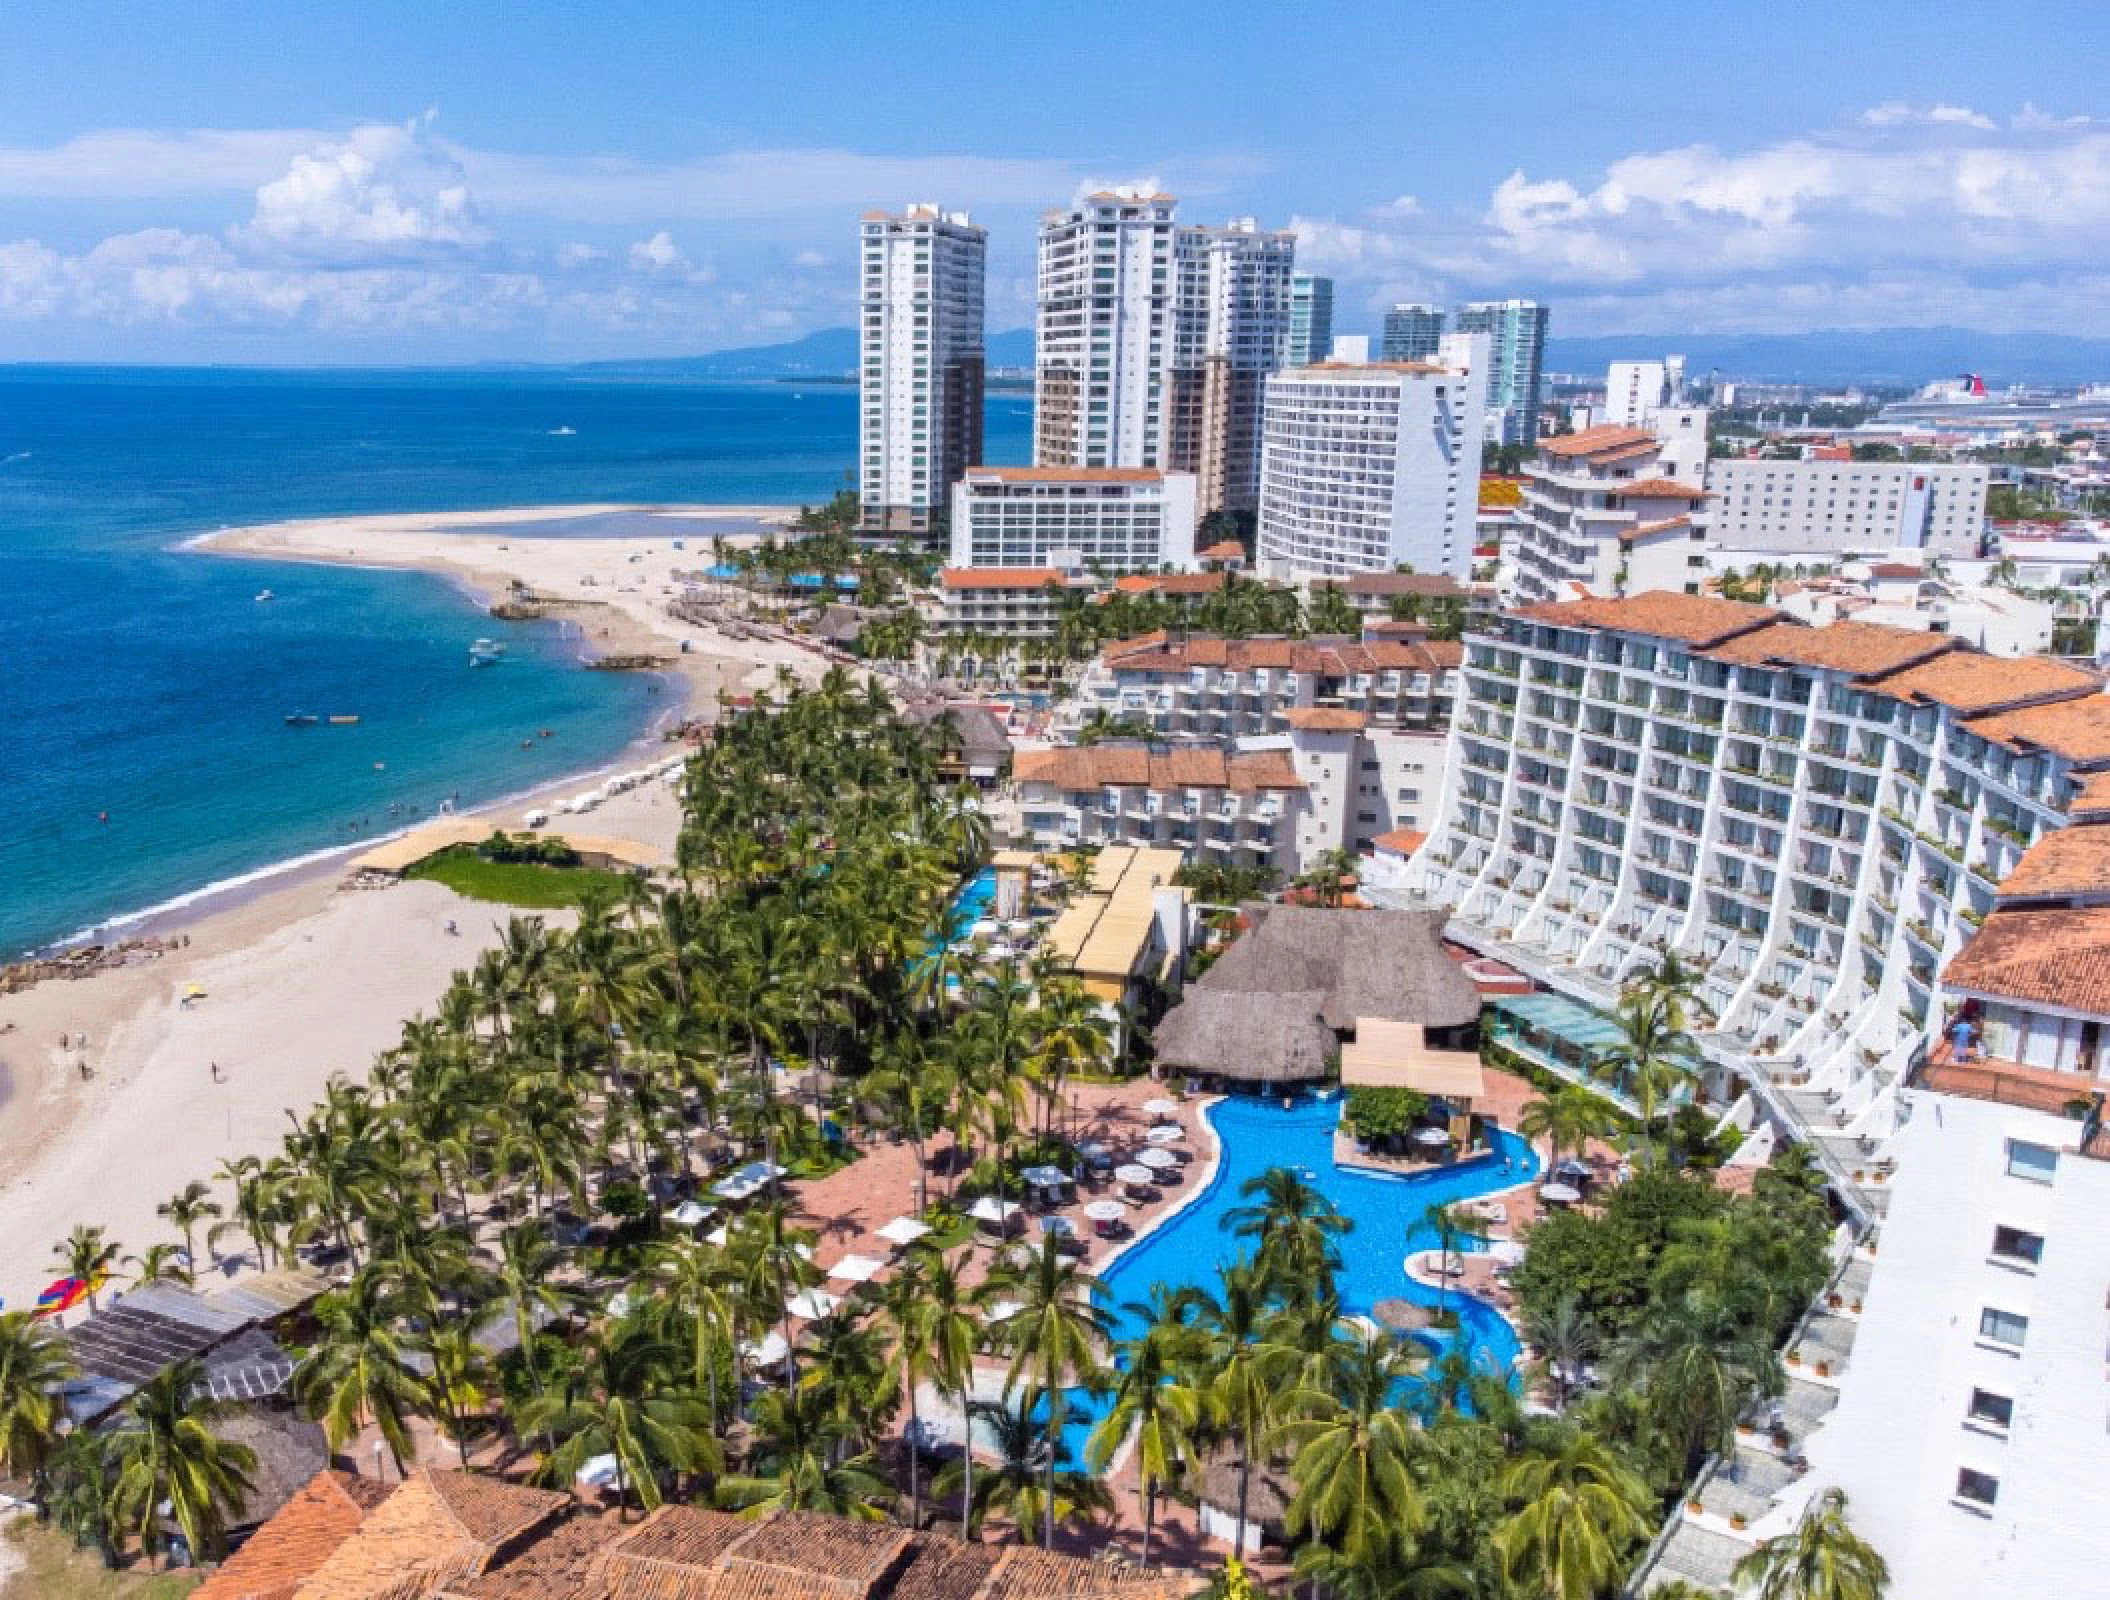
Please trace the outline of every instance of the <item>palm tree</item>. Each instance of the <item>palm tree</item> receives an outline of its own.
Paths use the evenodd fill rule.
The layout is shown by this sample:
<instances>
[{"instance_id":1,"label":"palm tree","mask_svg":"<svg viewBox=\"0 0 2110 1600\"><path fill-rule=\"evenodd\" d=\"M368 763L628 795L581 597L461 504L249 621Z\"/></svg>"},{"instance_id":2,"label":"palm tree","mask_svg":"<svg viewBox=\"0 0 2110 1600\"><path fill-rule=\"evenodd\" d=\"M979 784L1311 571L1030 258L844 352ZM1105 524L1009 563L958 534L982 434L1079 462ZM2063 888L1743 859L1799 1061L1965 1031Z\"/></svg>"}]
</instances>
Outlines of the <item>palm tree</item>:
<instances>
[{"instance_id":1,"label":"palm tree","mask_svg":"<svg viewBox=\"0 0 2110 1600\"><path fill-rule=\"evenodd\" d=\"M1466 1242L1482 1242L1488 1237L1488 1225L1483 1218L1456 1205L1439 1203L1428 1206L1422 1214L1421 1225L1436 1235L1439 1247L1438 1278L1439 1303L1438 1316L1439 1325L1448 1326L1448 1288L1451 1261L1459 1245Z\"/></svg>"},{"instance_id":2,"label":"palm tree","mask_svg":"<svg viewBox=\"0 0 2110 1600\"><path fill-rule=\"evenodd\" d=\"M539 1393L542 1382L535 1344L537 1318L558 1316L569 1306L570 1296L549 1281L562 1258L539 1221L529 1220L508 1227L500 1236L496 1277L500 1293L512 1311L516 1343L529 1374L531 1384Z\"/></svg>"},{"instance_id":3,"label":"palm tree","mask_svg":"<svg viewBox=\"0 0 2110 1600\"><path fill-rule=\"evenodd\" d=\"M202 1364L190 1359L168 1367L144 1385L124 1408L125 1425L111 1436L106 1464L112 1518L119 1527L128 1527L151 1558L165 1549L164 1518L173 1518L195 1561L213 1561L224 1553L227 1521L243 1509L256 1465L255 1453L248 1446L216 1437L210 1426L225 1409L208 1398Z\"/></svg>"},{"instance_id":4,"label":"palm tree","mask_svg":"<svg viewBox=\"0 0 2110 1600\"><path fill-rule=\"evenodd\" d=\"M1526 1340L1537 1352L1538 1367L1552 1383L1555 1410L1564 1412L1584 1367L1597 1351L1598 1341L1595 1328L1576 1296L1570 1293L1549 1309L1535 1312L1527 1308L1521 1326Z\"/></svg>"},{"instance_id":5,"label":"palm tree","mask_svg":"<svg viewBox=\"0 0 2110 1600\"><path fill-rule=\"evenodd\" d=\"M1098 1514L1112 1508L1112 1496L1102 1479L1068 1467L1066 1448L1058 1438L1052 1443L1036 1414L1044 1404L1039 1390L1029 1389L1002 1402L974 1400L968 1408L970 1430L977 1423L997 1462L973 1482L968 1504L968 1538L978 1539L981 1525L991 1511L1005 1515L1026 1544L1043 1543L1043 1530L1080 1514ZM933 1492L940 1499L949 1498L966 1481L966 1455L940 1470Z\"/></svg>"},{"instance_id":6,"label":"palm tree","mask_svg":"<svg viewBox=\"0 0 2110 1600\"><path fill-rule=\"evenodd\" d=\"M163 1241L152 1245L141 1255L128 1255L125 1260L132 1268L132 1282L136 1287L160 1282L188 1287L192 1284L194 1275L184 1263L186 1257L178 1245Z\"/></svg>"},{"instance_id":7,"label":"palm tree","mask_svg":"<svg viewBox=\"0 0 2110 1600\"><path fill-rule=\"evenodd\" d=\"M119 1260L121 1247L108 1239L104 1227L77 1224L65 1240L54 1246L53 1256L65 1274L84 1282L91 1315L98 1309L97 1296L100 1285L107 1279L114 1264Z\"/></svg>"},{"instance_id":8,"label":"palm tree","mask_svg":"<svg viewBox=\"0 0 2110 1600\"><path fill-rule=\"evenodd\" d=\"M224 1160L213 1176L233 1186L234 1213L231 1218L214 1224L207 1232L208 1248L217 1251L220 1239L227 1230L238 1225L254 1245L258 1268L269 1268L277 1241L277 1231L272 1214L270 1186L265 1180L263 1162L253 1155Z\"/></svg>"},{"instance_id":9,"label":"palm tree","mask_svg":"<svg viewBox=\"0 0 2110 1600\"><path fill-rule=\"evenodd\" d=\"M930 1363L933 1380L949 1390L960 1406L962 1418L969 1416L974 1380L973 1358L984 1337L978 1294L967 1289L946 1256L935 1248L918 1247L927 1306ZM972 1439L965 1438L959 1464L962 1483L961 1530L963 1540L969 1539L974 1486Z\"/></svg>"},{"instance_id":10,"label":"palm tree","mask_svg":"<svg viewBox=\"0 0 2110 1600\"><path fill-rule=\"evenodd\" d=\"M791 1390L769 1389L756 1398L752 1423L758 1441L747 1473L723 1478L716 1487L719 1503L757 1517L778 1510L817 1511L864 1521L882 1520L892 1494L870 1453L845 1454L849 1430L833 1412L827 1397L811 1386Z\"/></svg>"},{"instance_id":11,"label":"palm tree","mask_svg":"<svg viewBox=\"0 0 2110 1600\"><path fill-rule=\"evenodd\" d=\"M1055 1234L1044 1234L1039 1247L1025 1262L1009 1262L990 1274L991 1293L1008 1294L1021 1308L999 1328L999 1337L1014 1352L1005 1383L1014 1392L1028 1375L1047 1401L1047 1476L1044 1540L1052 1546L1056 1499L1053 1481L1057 1453L1068 1414L1066 1386L1098 1381L1100 1358L1109 1338L1111 1319L1102 1302L1107 1292L1102 1283L1064 1253Z\"/></svg>"},{"instance_id":12,"label":"palm tree","mask_svg":"<svg viewBox=\"0 0 2110 1600\"><path fill-rule=\"evenodd\" d=\"M211 1191L203 1181L191 1180L183 1189L156 1208L156 1214L171 1223L182 1235L184 1251L191 1267L194 1271L198 1260L195 1248L195 1232L199 1223L222 1216L222 1207L210 1197Z\"/></svg>"},{"instance_id":13,"label":"palm tree","mask_svg":"<svg viewBox=\"0 0 2110 1600\"><path fill-rule=\"evenodd\" d=\"M1328 1199L1291 1167L1272 1167L1241 1185L1240 1196L1254 1203L1227 1210L1219 1225L1240 1238L1253 1242L1255 1263L1271 1286L1296 1295L1325 1296L1340 1265L1336 1239L1352 1230L1353 1223L1338 1212Z\"/></svg>"},{"instance_id":14,"label":"palm tree","mask_svg":"<svg viewBox=\"0 0 2110 1600\"><path fill-rule=\"evenodd\" d=\"M1237 1440L1239 1451L1238 1532L1234 1554L1243 1556L1252 1465L1263 1446L1279 1399L1272 1372L1279 1358L1264 1338L1268 1315L1270 1280L1257 1264L1242 1260L1221 1270L1220 1298L1198 1288L1181 1297L1182 1309L1192 1309L1202 1342L1198 1362L1211 1421L1227 1429Z\"/></svg>"},{"instance_id":15,"label":"palm tree","mask_svg":"<svg viewBox=\"0 0 2110 1600\"><path fill-rule=\"evenodd\" d=\"M465 1323L456 1323L436 1329L428 1336L425 1347L433 1368L428 1383L430 1395L441 1413L444 1429L456 1441L462 1467L469 1467L467 1443L473 1433L479 1431L492 1372L491 1364L475 1338L475 1330Z\"/></svg>"},{"instance_id":16,"label":"palm tree","mask_svg":"<svg viewBox=\"0 0 2110 1600\"><path fill-rule=\"evenodd\" d=\"M1658 1108L1679 1089L1698 1082L1701 1057L1691 1037L1672 1021L1675 1003L1641 988L1624 993L1615 1014L1620 1040L1603 1053L1596 1066L1599 1074L1623 1083L1635 1102L1641 1118L1641 1147L1644 1163L1653 1162Z\"/></svg>"},{"instance_id":17,"label":"palm tree","mask_svg":"<svg viewBox=\"0 0 2110 1600\"><path fill-rule=\"evenodd\" d=\"M297 1364L289 1385L295 1399L309 1415L321 1421L332 1451L370 1422L376 1426L389 1449L400 1479L413 1449L408 1430L409 1418L430 1403L427 1380L409 1363L410 1342L402 1327L418 1307L413 1298L380 1267L370 1264L358 1270L348 1285L325 1293L315 1303L314 1314L322 1335Z\"/></svg>"},{"instance_id":18,"label":"palm tree","mask_svg":"<svg viewBox=\"0 0 2110 1600\"><path fill-rule=\"evenodd\" d=\"M563 1382L528 1404L521 1424L524 1432L540 1433L559 1442L541 1468L541 1476L553 1485L569 1486L588 1458L607 1454L616 1460L618 1502L625 1505L632 1487L648 1511L662 1503L662 1481L671 1473L715 1469L720 1463L716 1441L706 1429L704 1405L674 1377L682 1359L678 1347L660 1337L643 1318L632 1316L596 1330L585 1342L582 1362Z\"/></svg>"},{"instance_id":19,"label":"palm tree","mask_svg":"<svg viewBox=\"0 0 2110 1600\"><path fill-rule=\"evenodd\" d=\"M921 1527L919 1464L922 1432L917 1394L922 1383L938 1377L944 1360L936 1345L936 1310L926 1284L926 1257L912 1255L902 1261L893 1275L878 1291L878 1306L893 1335L896 1380L908 1406L909 1420L907 1432L911 1527Z\"/></svg>"},{"instance_id":20,"label":"palm tree","mask_svg":"<svg viewBox=\"0 0 2110 1600\"><path fill-rule=\"evenodd\" d=\"M1846 1515L1847 1497L1843 1491L1833 1486L1824 1490L1810 1505L1792 1533L1766 1542L1738 1563L1734 1576L1739 1586L1751 1585L1751 1600L1878 1600L1887 1591L1890 1574L1883 1556L1852 1530Z\"/></svg>"},{"instance_id":21,"label":"palm tree","mask_svg":"<svg viewBox=\"0 0 2110 1600\"><path fill-rule=\"evenodd\" d=\"M1530 1140L1545 1139L1555 1165L1565 1153L1580 1158L1585 1154L1590 1139L1603 1137L1611 1128L1607 1107L1600 1096L1580 1086L1564 1086L1549 1096L1534 1099L1523 1107L1517 1122L1518 1131Z\"/></svg>"},{"instance_id":22,"label":"palm tree","mask_svg":"<svg viewBox=\"0 0 2110 1600\"><path fill-rule=\"evenodd\" d=\"M1282 1398L1285 1420L1275 1438L1293 1452L1290 1473L1296 1488L1286 1512L1288 1532L1320 1542L1355 1567L1376 1564L1424 1521L1423 1496L1412 1471L1413 1445L1410 1419L1394 1399L1424 1362L1419 1352L1382 1333L1355 1338L1339 1391L1298 1390Z\"/></svg>"},{"instance_id":23,"label":"palm tree","mask_svg":"<svg viewBox=\"0 0 2110 1600\"><path fill-rule=\"evenodd\" d=\"M737 1316L735 1276L722 1252L691 1241L663 1248L654 1259L655 1276L666 1293L667 1307L686 1322L691 1349L691 1388L707 1396L709 1426L714 1435L719 1429L718 1352L731 1344Z\"/></svg>"},{"instance_id":24,"label":"palm tree","mask_svg":"<svg viewBox=\"0 0 2110 1600\"><path fill-rule=\"evenodd\" d=\"M1514 1463L1502 1477L1503 1494L1517 1507L1496 1532L1492 1543L1506 1580L1530 1600L1594 1600L1618 1578L1629 1547L1648 1533L1650 1498L1647 1487L1601 1440L1573 1431L1554 1451L1531 1454Z\"/></svg>"},{"instance_id":25,"label":"palm tree","mask_svg":"<svg viewBox=\"0 0 2110 1600\"><path fill-rule=\"evenodd\" d=\"M1751 1393L1780 1394L1786 1380L1767 1331L1741 1319L1732 1307L1697 1292L1657 1311L1611 1351L1607 1374L1615 1385L1638 1392L1667 1438L1680 1449L1688 1466L1696 1467L1707 1451L1733 1446L1735 1419Z\"/></svg>"},{"instance_id":26,"label":"palm tree","mask_svg":"<svg viewBox=\"0 0 2110 1600\"><path fill-rule=\"evenodd\" d=\"M1086 1463L1101 1478L1107 1477L1114 1453L1124 1439L1134 1434L1143 1528L1140 1564L1147 1569L1158 1487L1179 1478L1195 1459L1197 1430L1202 1410L1200 1393L1181 1379L1192 1331L1174 1313L1161 1315L1126 1345L1127 1360L1114 1393L1114 1404L1105 1419L1091 1432L1086 1445Z\"/></svg>"},{"instance_id":27,"label":"palm tree","mask_svg":"<svg viewBox=\"0 0 2110 1600\"><path fill-rule=\"evenodd\" d=\"M75 1371L65 1346L45 1323L29 1312L0 1313L0 1471L12 1477L34 1477L59 1439L64 1408L59 1388Z\"/></svg>"}]
</instances>

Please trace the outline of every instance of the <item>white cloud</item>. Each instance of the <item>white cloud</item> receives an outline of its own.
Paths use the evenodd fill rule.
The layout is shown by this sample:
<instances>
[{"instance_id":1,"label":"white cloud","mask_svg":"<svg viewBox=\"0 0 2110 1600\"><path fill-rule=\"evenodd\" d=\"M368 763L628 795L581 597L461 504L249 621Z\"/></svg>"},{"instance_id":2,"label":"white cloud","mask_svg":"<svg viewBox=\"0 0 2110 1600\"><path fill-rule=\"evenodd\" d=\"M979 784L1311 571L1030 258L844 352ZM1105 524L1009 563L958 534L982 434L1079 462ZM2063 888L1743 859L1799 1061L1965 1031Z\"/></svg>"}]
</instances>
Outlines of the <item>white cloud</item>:
<instances>
[{"instance_id":1,"label":"white cloud","mask_svg":"<svg viewBox=\"0 0 2110 1600\"><path fill-rule=\"evenodd\" d=\"M254 217L231 233L245 244L313 255L362 254L481 244L488 236L459 160L432 135L430 114L402 125L368 125L312 151L297 154L283 175L257 189Z\"/></svg>"},{"instance_id":2,"label":"white cloud","mask_svg":"<svg viewBox=\"0 0 2110 1600\"><path fill-rule=\"evenodd\" d=\"M646 239L633 243L628 250L629 265L635 270L651 272L663 272L684 269L687 265L687 259L675 244L669 232L663 229Z\"/></svg>"},{"instance_id":3,"label":"white cloud","mask_svg":"<svg viewBox=\"0 0 2110 1600\"><path fill-rule=\"evenodd\" d=\"M574 241L565 244L557 251L557 264L566 269L577 269L593 265L606 259L606 252L587 243Z\"/></svg>"},{"instance_id":4,"label":"white cloud","mask_svg":"<svg viewBox=\"0 0 2110 1600\"><path fill-rule=\"evenodd\" d=\"M1386 295L1529 290L1555 299L1562 327L1579 332L1580 313L1600 317L1621 301L1650 306L1664 328L1696 325L1670 317L1742 297L1747 310L1761 312L1767 293L1796 292L1777 302L1781 322L1811 326L1808 307L1790 301L1812 286L1833 285L1863 314L1889 324L1922 324L1996 313L2005 295L2102 321L2104 306L2087 304L2097 264L2110 254L2110 126L2025 113L2005 128L1968 107L1876 106L1851 126L1736 152L1704 144L1643 152L1617 160L1595 177L1515 171L1496 186L1478 215L1401 214L1396 201L1347 219L1299 218L1300 260L1345 277L1375 305Z\"/></svg>"},{"instance_id":5,"label":"white cloud","mask_svg":"<svg viewBox=\"0 0 2110 1600\"><path fill-rule=\"evenodd\" d=\"M176 132L130 129L92 131L51 147L0 147L0 194L10 198L71 199L171 198L249 191L281 174L296 156L315 147L329 136L315 130L192 130Z\"/></svg>"},{"instance_id":6,"label":"white cloud","mask_svg":"<svg viewBox=\"0 0 2110 1600\"><path fill-rule=\"evenodd\" d=\"M812 270L827 266L831 260L826 252L815 249L806 249L797 252L793 258L793 264L801 269Z\"/></svg>"}]
</instances>

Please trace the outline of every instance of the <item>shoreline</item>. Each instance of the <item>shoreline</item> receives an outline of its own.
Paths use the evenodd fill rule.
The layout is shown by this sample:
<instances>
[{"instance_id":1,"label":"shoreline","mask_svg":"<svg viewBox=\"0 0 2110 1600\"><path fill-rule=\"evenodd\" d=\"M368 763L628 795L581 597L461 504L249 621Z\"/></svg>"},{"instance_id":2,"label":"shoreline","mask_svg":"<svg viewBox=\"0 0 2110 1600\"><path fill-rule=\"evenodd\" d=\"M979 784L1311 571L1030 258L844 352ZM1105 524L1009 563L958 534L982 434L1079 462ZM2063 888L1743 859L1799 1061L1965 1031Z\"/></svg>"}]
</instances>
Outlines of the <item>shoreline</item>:
<instances>
[{"instance_id":1,"label":"shoreline","mask_svg":"<svg viewBox=\"0 0 2110 1600\"><path fill-rule=\"evenodd\" d=\"M511 585L509 575L464 567L442 557L413 563L249 547L244 537L270 530L357 523L429 523L437 534L455 534L485 519L557 520L608 512L653 513L693 520L721 519L748 524L790 517L796 507L637 505L590 502L555 506L328 518L222 528L185 536L167 547L174 551L264 562L337 566L377 572L418 572L445 582L477 610L487 613ZM217 912L234 909L277 889L319 877L335 863L416 829L418 820L387 831L285 857L136 908L127 908L7 957L8 962L31 960L95 944L179 932ZM692 714L712 715L700 706L692 676L671 668L640 672L659 679L670 689L670 700L624 748L607 759L463 807L462 816L523 805L632 766L664 748L664 731ZM549 616L582 667L613 650L598 647L579 618L566 615ZM645 540L651 534L610 535L617 540ZM0 1106L5 1104L8 1086L0 1076ZM729 540L755 537L742 530L726 535ZM536 536L509 532L508 540ZM694 537L692 529L668 537Z\"/></svg>"},{"instance_id":2,"label":"shoreline","mask_svg":"<svg viewBox=\"0 0 2110 1600\"><path fill-rule=\"evenodd\" d=\"M231 1197L212 1175L221 1160L277 1152L291 1114L305 1116L334 1076L362 1082L373 1059L398 1041L404 1022L437 1004L452 976L498 945L511 916L537 914L553 927L569 926L570 912L531 913L462 898L437 883L412 881L360 892L342 888L349 859L430 819L274 863L96 923L88 938L181 937L177 947L77 979L51 979L0 998L0 1189L10 1206L11 1230L0 1238L0 1301L20 1308L52 1274L50 1249L77 1222L104 1226L129 1255L169 1233L155 1208L192 1178L209 1182L223 1207ZM717 696L764 688L781 669L810 680L826 665L820 654L768 636L744 639L664 615L664 596L680 592L671 571L707 563L658 539L518 539L502 551L485 535L435 532L431 522L461 527L470 513L354 518L220 530L185 543L228 558L328 562L433 573L482 601L519 581L560 603L548 616L574 633L580 671L599 653L672 657L658 675L679 685L640 733L610 758L459 809L459 814L514 828L530 808L672 754L663 734L679 719L715 720ZM676 789L655 781L604 801L588 826L670 852L681 821ZM201 1262L198 1286L208 1290L243 1268ZM485 512L482 520L533 521L533 511ZM540 515L578 516L570 505Z\"/></svg>"}]
</instances>

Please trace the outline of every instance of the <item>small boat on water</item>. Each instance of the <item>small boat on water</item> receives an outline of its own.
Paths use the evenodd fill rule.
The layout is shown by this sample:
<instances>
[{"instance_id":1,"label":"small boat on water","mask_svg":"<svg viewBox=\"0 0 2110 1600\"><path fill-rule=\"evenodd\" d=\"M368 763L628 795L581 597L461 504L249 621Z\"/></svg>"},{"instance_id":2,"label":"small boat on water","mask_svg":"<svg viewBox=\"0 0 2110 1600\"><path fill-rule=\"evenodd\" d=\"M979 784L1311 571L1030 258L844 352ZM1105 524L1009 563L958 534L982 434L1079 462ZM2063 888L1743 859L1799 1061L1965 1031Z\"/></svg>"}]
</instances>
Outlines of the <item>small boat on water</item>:
<instances>
[{"instance_id":1,"label":"small boat on water","mask_svg":"<svg viewBox=\"0 0 2110 1600\"><path fill-rule=\"evenodd\" d=\"M469 652L470 664L474 666L485 666L495 664L504 656L505 647L503 643L486 638L479 638L472 643Z\"/></svg>"},{"instance_id":2,"label":"small boat on water","mask_svg":"<svg viewBox=\"0 0 2110 1600\"><path fill-rule=\"evenodd\" d=\"M259 603L271 601L274 597L273 591L267 587L258 592L253 599Z\"/></svg>"},{"instance_id":3,"label":"small boat on water","mask_svg":"<svg viewBox=\"0 0 2110 1600\"><path fill-rule=\"evenodd\" d=\"M287 726L300 727L307 727L316 725L320 720L317 715L303 712L294 712L286 715L284 719Z\"/></svg>"},{"instance_id":4,"label":"small boat on water","mask_svg":"<svg viewBox=\"0 0 2110 1600\"><path fill-rule=\"evenodd\" d=\"M356 725L361 721L358 714L335 714L328 717L328 724L332 726L347 726Z\"/></svg>"}]
</instances>

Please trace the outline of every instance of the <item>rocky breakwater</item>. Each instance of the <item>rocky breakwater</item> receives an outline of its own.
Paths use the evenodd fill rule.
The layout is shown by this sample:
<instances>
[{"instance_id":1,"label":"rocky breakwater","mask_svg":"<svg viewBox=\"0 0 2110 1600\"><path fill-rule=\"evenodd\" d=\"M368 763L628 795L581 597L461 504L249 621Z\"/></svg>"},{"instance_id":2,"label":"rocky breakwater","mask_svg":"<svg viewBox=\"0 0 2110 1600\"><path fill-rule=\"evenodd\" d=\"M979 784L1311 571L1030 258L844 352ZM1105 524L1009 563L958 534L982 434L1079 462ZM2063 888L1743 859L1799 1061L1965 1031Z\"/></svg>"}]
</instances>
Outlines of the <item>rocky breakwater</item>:
<instances>
[{"instance_id":1,"label":"rocky breakwater","mask_svg":"<svg viewBox=\"0 0 2110 1600\"><path fill-rule=\"evenodd\" d=\"M84 979L114 968L140 965L186 946L189 940L185 936L166 938L145 937L108 944L89 945L0 966L0 995L18 993L44 981Z\"/></svg>"}]
</instances>

